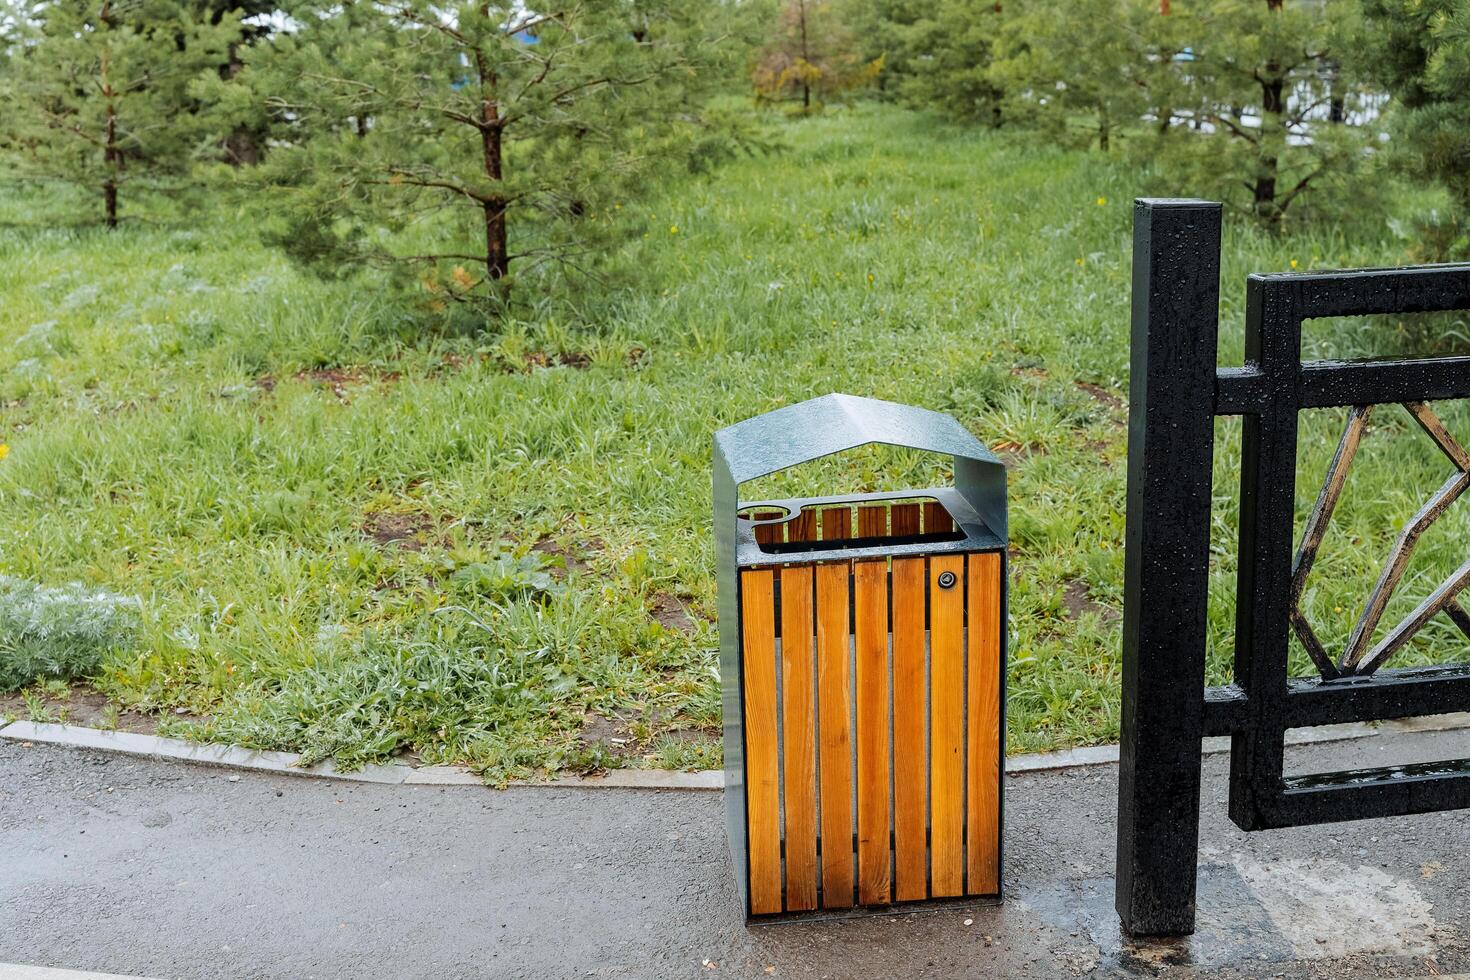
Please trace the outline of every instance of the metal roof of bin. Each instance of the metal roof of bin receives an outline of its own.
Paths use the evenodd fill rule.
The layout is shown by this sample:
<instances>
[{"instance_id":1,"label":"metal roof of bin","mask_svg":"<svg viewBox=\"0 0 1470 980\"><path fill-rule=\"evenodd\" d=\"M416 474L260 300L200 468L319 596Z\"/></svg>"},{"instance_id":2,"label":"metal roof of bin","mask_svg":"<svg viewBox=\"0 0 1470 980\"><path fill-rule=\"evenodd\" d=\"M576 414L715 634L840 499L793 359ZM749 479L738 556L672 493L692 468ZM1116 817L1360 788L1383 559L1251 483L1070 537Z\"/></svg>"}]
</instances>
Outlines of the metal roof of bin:
<instances>
[{"instance_id":1,"label":"metal roof of bin","mask_svg":"<svg viewBox=\"0 0 1470 980\"><path fill-rule=\"evenodd\" d=\"M1001 461L955 419L940 412L882 400L837 393L832 393L763 414L717 431L713 436L719 455L723 457L734 484L740 484L806 462L873 443L879 443L943 454L1004 470Z\"/></svg>"}]
</instances>

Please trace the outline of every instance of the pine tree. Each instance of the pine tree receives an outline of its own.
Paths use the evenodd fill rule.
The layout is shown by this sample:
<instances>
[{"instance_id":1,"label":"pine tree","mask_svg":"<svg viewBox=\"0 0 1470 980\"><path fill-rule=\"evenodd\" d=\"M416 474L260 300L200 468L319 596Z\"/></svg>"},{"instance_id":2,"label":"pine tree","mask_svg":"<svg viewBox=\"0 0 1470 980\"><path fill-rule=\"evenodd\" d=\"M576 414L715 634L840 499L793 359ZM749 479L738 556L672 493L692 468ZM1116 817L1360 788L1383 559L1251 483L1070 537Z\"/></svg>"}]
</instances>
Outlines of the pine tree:
<instances>
[{"instance_id":1,"label":"pine tree","mask_svg":"<svg viewBox=\"0 0 1470 980\"><path fill-rule=\"evenodd\" d=\"M0 79L0 128L17 159L16 176L69 182L100 194L105 224L117 226L123 194L130 189L164 189L177 184L210 134L209 114L189 93L190 83L203 74L217 71L240 32L239 18L233 13L211 18L192 5L174 0L48 0L40 4L10 7L15 19L26 26Z\"/></svg>"},{"instance_id":2,"label":"pine tree","mask_svg":"<svg viewBox=\"0 0 1470 980\"><path fill-rule=\"evenodd\" d=\"M226 61L218 68L221 79L228 81L237 77L244 67L242 52L247 46L263 42L273 35L279 27L278 16L282 5L275 0L195 0L211 23L217 24L227 17L234 16L241 19L241 34L228 48ZM268 138L269 119L261 107L252 105L247 111L229 120L217 114L216 123L219 128L220 154L225 161L237 166L254 165L260 161Z\"/></svg>"},{"instance_id":3,"label":"pine tree","mask_svg":"<svg viewBox=\"0 0 1470 980\"><path fill-rule=\"evenodd\" d=\"M896 90L903 100L914 106L935 109L952 118L968 121L985 121L997 126L1003 121L1004 88L993 69L997 43L1006 22L1013 14L1010 4L969 0L864 0L878 12L875 33L885 41L886 63L892 66Z\"/></svg>"},{"instance_id":4,"label":"pine tree","mask_svg":"<svg viewBox=\"0 0 1470 980\"><path fill-rule=\"evenodd\" d=\"M1366 91L1360 81L1344 76L1341 63L1357 37L1356 0L1173 0L1170 14L1153 19L1163 40L1150 60L1173 76L1171 98L1156 141L1144 147L1142 155L1155 164L1171 191L1215 195L1254 215L1266 228L1279 228L1289 210L1310 198L1358 198L1367 186L1355 179L1366 160L1364 149L1374 135L1371 127L1343 124L1360 110Z\"/></svg>"},{"instance_id":5,"label":"pine tree","mask_svg":"<svg viewBox=\"0 0 1470 980\"><path fill-rule=\"evenodd\" d=\"M1006 92L1009 115L1028 118L1065 138L1081 130L1084 142L1094 142L1106 152L1118 131L1134 128L1148 110L1149 68L1143 29L1147 21L1158 16L1156 0L1074 0L1065 4L1025 1L1011 4L1011 16L1003 20L990 77Z\"/></svg>"},{"instance_id":6,"label":"pine tree","mask_svg":"<svg viewBox=\"0 0 1470 980\"><path fill-rule=\"evenodd\" d=\"M840 0L836 11L842 22L848 26L854 36L860 58L865 64L881 60L882 68L875 81L877 92L883 97L896 96L898 82L909 76L911 67L906 59L918 52L911 52L903 42L903 31L917 15L915 0Z\"/></svg>"},{"instance_id":7,"label":"pine tree","mask_svg":"<svg viewBox=\"0 0 1470 980\"><path fill-rule=\"evenodd\" d=\"M1470 255L1470 0L1364 0L1368 30L1364 33L1363 64L1386 87L1397 103L1392 143L1395 154L1417 178L1440 182L1448 191L1457 213L1427 230L1433 240L1427 252L1432 259Z\"/></svg>"},{"instance_id":8,"label":"pine tree","mask_svg":"<svg viewBox=\"0 0 1470 980\"><path fill-rule=\"evenodd\" d=\"M561 0L528 8L520 3L471 3L450 9L421 0L305 4L291 13L300 28L248 49L235 98L261 98L274 112L276 143L262 176L273 183L271 237L297 258L334 274L368 265L408 273L443 300L503 295L513 272L550 264L587 270L615 228L612 212L690 152L709 86L728 66L718 41L725 5L717 0Z\"/></svg>"},{"instance_id":9,"label":"pine tree","mask_svg":"<svg viewBox=\"0 0 1470 980\"><path fill-rule=\"evenodd\" d=\"M811 111L814 92L819 100L869 83L878 76L883 64L881 55L871 60L862 59L855 35L843 21L831 0L787 0L780 9L776 34L762 51L753 74L756 91L761 97L772 100L793 96L799 100L804 111Z\"/></svg>"}]
</instances>

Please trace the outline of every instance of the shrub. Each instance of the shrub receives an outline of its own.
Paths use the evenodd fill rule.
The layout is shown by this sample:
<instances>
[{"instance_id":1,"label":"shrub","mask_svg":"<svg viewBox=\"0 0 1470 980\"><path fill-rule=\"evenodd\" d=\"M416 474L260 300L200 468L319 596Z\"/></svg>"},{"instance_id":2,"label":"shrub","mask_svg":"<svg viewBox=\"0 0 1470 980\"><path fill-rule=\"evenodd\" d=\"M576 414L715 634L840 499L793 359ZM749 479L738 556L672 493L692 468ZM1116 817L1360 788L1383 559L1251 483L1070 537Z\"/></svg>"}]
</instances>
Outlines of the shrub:
<instances>
[{"instance_id":1,"label":"shrub","mask_svg":"<svg viewBox=\"0 0 1470 980\"><path fill-rule=\"evenodd\" d=\"M94 672L107 652L132 645L138 628L138 599L89 588L75 582L59 587L50 587L0 574L0 692L8 692L41 678L69 679Z\"/></svg>"}]
</instances>

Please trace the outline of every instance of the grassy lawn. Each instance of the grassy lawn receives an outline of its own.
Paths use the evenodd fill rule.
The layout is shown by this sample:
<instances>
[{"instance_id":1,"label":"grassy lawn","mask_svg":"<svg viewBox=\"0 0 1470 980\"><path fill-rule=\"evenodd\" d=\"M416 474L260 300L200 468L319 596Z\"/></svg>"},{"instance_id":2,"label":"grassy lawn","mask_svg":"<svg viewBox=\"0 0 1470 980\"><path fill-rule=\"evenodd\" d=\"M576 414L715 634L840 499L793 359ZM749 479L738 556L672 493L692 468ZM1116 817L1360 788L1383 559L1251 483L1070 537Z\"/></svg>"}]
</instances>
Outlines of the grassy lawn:
<instances>
[{"instance_id":1,"label":"grassy lawn","mask_svg":"<svg viewBox=\"0 0 1470 980\"><path fill-rule=\"evenodd\" d=\"M479 336L429 335L364 281L334 284L307 277L255 242L248 203L193 220L102 229L39 230L42 212L19 197L0 208L0 440L12 448L0 464L0 573L58 586L75 580L142 600L142 630L108 659L94 684L122 706L162 714L166 731L359 763L408 749L429 762L465 761L494 778L604 765L715 767L720 762L709 464L713 428L834 389L951 411L1011 462L1014 557L1010 737L1013 752L1108 741L1117 737L1131 207L1140 175L1107 157L1025 145L1020 135L956 130L898 110L861 109L779 126L787 150L665 188L656 204L621 209L637 232L615 261L610 286ZM1310 615L1329 646L1345 637L1397 527L1450 471L1401 410L1385 406L1366 444L1308 595ZM1227 220L1221 362L1239 364L1246 273L1403 262L1408 246L1380 227L1271 238ZM749 495L895 489L935 479L934 460L876 450L821 463L748 490ZM1213 678L1228 674L1234 589L1232 544L1238 423L1219 425ZM1455 343L1465 324L1313 323L1307 340L1314 354L1390 353ZM1455 545L1470 526L1454 511L1426 536L1386 627L1464 558ZM1332 450L1343 412L1304 415L1299 496L1304 517ZM1398 663L1455 654L1450 627L1437 628ZM1470 417L1445 406L1451 429L1470 436Z\"/></svg>"}]
</instances>

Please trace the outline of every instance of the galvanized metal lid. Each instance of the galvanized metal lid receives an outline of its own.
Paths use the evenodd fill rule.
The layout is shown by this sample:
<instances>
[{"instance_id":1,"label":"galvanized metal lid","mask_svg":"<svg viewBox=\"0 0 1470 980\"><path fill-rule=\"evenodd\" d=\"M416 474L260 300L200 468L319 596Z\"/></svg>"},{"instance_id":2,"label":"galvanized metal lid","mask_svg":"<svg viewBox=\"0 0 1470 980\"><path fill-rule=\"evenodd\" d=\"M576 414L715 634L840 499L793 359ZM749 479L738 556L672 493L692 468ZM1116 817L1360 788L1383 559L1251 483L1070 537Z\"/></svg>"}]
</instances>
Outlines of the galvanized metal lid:
<instances>
[{"instance_id":1,"label":"galvanized metal lid","mask_svg":"<svg viewBox=\"0 0 1470 980\"><path fill-rule=\"evenodd\" d=\"M715 446L736 485L797 465L872 443L878 443L944 454L1003 471L1002 462L954 418L931 410L876 399L833 393L763 414L717 431L714 435Z\"/></svg>"}]
</instances>

